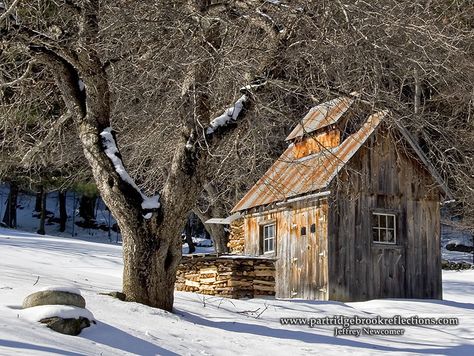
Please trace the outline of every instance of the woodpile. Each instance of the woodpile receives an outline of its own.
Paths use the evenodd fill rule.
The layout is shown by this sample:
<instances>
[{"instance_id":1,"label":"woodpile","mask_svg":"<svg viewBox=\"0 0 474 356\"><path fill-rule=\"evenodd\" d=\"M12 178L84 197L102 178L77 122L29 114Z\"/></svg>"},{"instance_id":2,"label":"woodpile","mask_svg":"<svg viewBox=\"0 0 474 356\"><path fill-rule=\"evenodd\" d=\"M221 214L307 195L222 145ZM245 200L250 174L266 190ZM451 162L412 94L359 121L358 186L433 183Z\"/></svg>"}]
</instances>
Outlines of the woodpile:
<instances>
[{"instance_id":1,"label":"woodpile","mask_svg":"<svg viewBox=\"0 0 474 356\"><path fill-rule=\"evenodd\" d=\"M267 295L275 295L275 273L274 260L254 257L234 256L184 256L178 270L175 290L184 291L197 292L202 294L213 295L231 298L250 298Z\"/></svg>"},{"instance_id":2,"label":"woodpile","mask_svg":"<svg viewBox=\"0 0 474 356\"><path fill-rule=\"evenodd\" d=\"M245 237L244 230L244 219L237 219L230 224L230 230L229 241L227 245L229 247L231 254L243 254L244 252Z\"/></svg>"}]
</instances>

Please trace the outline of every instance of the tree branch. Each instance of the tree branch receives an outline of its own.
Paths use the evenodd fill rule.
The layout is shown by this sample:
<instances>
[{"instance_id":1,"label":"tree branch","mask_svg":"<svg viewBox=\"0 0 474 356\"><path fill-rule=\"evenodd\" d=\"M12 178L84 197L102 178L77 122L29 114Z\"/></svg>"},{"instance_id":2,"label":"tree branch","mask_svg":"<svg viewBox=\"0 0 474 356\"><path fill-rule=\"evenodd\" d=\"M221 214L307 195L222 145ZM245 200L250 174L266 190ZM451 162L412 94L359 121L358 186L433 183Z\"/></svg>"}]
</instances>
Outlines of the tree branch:
<instances>
[{"instance_id":1,"label":"tree branch","mask_svg":"<svg viewBox=\"0 0 474 356\"><path fill-rule=\"evenodd\" d=\"M45 138L35 146L26 153L22 159L20 164L24 166L28 166L36 155L51 141L56 133L62 125L72 117L72 112L68 111L60 117L57 121L55 121Z\"/></svg>"},{"instance_id":2,"label":"tree branch","mask_svg":"<svg viewBox=\"0 0 474 356\"><path fill-rule=\"evenodd\" d=\"M34 64L37 63L33 60L29 62L27 68L23 74L18 78L10 82L4 83L0 83L0 88L2 88L12 86L17 84L25 79L30 73Z\"/></svg>"},{"instance_id":3,"label":"tree branch","mask_svg":"<svg viewBox=\"0 0 474 356\"><path fill-rule=\"evenodd\" d=\"M10 7L1 15L0 16L0 22L7 18L13 11L18 3L21 1L19 0L14 0L14 1Z\"/></svg>"}]
</instances>

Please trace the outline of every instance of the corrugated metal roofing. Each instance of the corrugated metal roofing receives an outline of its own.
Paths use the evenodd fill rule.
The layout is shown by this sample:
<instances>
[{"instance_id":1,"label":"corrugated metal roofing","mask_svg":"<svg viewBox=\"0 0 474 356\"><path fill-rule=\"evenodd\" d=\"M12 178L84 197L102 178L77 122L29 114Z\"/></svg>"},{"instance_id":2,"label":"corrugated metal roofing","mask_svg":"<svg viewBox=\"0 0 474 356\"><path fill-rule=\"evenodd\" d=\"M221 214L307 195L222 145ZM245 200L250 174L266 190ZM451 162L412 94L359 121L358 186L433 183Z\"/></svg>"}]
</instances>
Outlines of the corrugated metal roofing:
<instances>
[{"instance_id":1,"label":"corrugated metal roofing","mask_svg":"<svg viewBox=\"0 0 474 356\"><path fill-rule=\"evenodd\" d=\"M349 108L355 100L345 97L340 97L321 104L312 108L302 120L301 123L296 126L286 139L286 141L302 136L306 133L309 133L333 124L337 123L342 116Z\"/></svg>"},{"instance_id":2,"label":"corrugated metal roofing","mask_svg":"<svg viewBox=\"0 0 474 356\"><path fill-rule=\"evenodd\" d=\"M299 159L295 158L295 147L292 143L280 157L237 204L231 212L235 212L282 201L306 193L326 188L341 169L360 148L379 125L382 119L388 111L382 111L368 117L360 130L350 136L337 147L323 150L319 152Z\"/></svg>"}]
</instances>

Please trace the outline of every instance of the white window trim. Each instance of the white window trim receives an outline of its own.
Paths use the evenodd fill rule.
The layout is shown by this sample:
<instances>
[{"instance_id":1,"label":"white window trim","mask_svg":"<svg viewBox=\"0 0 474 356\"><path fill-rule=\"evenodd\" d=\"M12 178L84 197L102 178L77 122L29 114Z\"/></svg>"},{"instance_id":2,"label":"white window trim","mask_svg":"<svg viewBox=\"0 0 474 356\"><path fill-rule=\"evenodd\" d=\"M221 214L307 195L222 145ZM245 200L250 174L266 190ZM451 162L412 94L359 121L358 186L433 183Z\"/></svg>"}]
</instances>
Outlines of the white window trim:
<instances>
[{"instance_id":1,"label":"white window trim","mask_svg":"<svg viewBox=\"0 0 474 356\"><path fill-rule=\"evenodd\" d=\"M374 244L395 245L397 244L397 215L392 213L372 212L372 215L383 216L389 216L393 217L394 224L393 229L388 227L372 226L371 227L371 237L372 241ZM373 232L374 230L378 230L378 235L380 241L380 238L380 231L382 230L387 231L391 231L393 230L394 238L394 242L379 241L375 241L373 238Z\"/></svg>"},{"instance_id":2,"label":"white window trim","mask_svg":"<svg viewBox=\"0 0 474 356\"><path fill-rule=\"evenodd\" d=\"M274 223L270 223L262 226L262 232L263 236L262 237L262 250L264 254L270 254L275 253L276 235L276 224ZM271 250L265 251L265 242L269 240L273 240L273 249ZM266 228L271 227L269 226L273 226L273 231L274 235L270 237L266 237L265 234Z\"/></svg>"}]
</instances>

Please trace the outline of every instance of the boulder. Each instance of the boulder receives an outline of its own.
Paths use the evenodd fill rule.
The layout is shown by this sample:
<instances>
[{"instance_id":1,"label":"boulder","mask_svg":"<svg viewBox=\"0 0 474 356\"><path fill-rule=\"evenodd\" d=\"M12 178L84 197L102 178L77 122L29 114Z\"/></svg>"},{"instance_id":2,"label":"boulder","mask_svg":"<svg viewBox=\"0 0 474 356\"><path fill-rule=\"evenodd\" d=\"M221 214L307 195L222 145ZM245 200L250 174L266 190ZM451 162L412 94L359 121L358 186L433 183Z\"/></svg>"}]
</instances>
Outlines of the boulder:
<instances>
[{"instance_id":1,"label":"boulder","mask_svg":"<svg viewBox=\"0 0 474 356\"><path fill-rule=\"evenodd\" d=\"M91 321L85 317L73 318L64 319L59 317L51 317L40 320L41 323L46 324L47 327L57 332L64 334L75 336L79 335L82 330L83 329L91 325Z\"/></svg>"},{"instance_id":2,"label":"boulder","mask_svg":"<svg viewBox=\"0 0 474 356\"><path fill-rule=\"evenodd\" d=\"M53 290L44 290L46 291L41 291L31 294L24 299L22 306L23 309L37 306L48 305L66 305L75 306L81 308L85 308L86 303L84 298L80 295L69 292Z\"/></svg>"}]
</instances>

